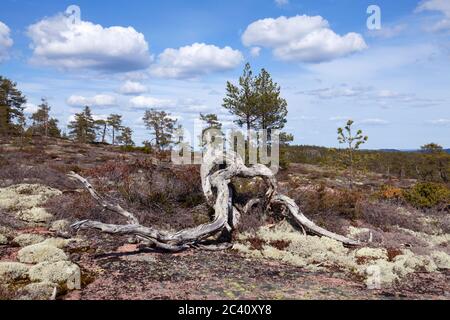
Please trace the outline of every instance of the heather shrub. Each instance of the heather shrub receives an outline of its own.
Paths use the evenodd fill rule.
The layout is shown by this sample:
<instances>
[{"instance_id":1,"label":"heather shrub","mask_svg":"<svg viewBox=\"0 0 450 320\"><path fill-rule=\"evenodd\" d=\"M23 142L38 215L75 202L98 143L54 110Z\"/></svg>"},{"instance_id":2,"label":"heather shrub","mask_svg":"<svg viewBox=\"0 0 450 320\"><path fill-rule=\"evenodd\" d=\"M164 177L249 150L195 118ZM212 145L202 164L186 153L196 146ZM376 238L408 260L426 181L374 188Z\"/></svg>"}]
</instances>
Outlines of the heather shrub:
<instances>
[{"instance_id":1,"label":"heather shrub","mask_svg":"<svg viewBox=\"0 0 450 320\"><path fill-rule=\"evenodd\" d=\"M382 185L376 195L378 198L386 200L391 200L398 201L403 199L404 195L404 193L402 189L389 185Z\"/></svg>"},{"instance_id":2,"label":"heather shrub","mask_svg":"<svg viewBox=\"0 0 450 320\"><path fill-rule=\"evenodd\" d=\"M450 202L450 189L446 185L442 184L427 182L422 182L424 183L419 183L407 191L405 193L405 198L408 203L417 208L423 209L430 208L442 205L448 206Z\"/></svg>"}]
</instances>

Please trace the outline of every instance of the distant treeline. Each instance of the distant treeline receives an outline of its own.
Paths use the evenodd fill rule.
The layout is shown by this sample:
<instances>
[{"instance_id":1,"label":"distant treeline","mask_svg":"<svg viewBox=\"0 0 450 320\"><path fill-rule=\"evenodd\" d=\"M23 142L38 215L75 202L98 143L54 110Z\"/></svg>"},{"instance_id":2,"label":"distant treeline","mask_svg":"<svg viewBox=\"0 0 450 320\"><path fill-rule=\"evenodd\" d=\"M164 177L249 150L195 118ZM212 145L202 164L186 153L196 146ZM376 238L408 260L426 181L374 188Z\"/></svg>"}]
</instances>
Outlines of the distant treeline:
<instances>
[{"instance_id":1,"label":"distant treeline","mask_svg":"<svg viewBox=\"0 0 450 320\"><path fill-rule=\"evenodd\" d=\"M438 152L426 152L420 151L410 152L406 152L391 150L378 151L368 150L360 150L356 152L355 166L358 170L369 171L382 174L389 177L401 179L417 179L423 181L428 181L449 183L450 179L450 154L445 150ZM287 146L288 150L285 155L290 163L298 163L315 164L339 168L345 168L346 150L313 146Z\"/></svg>"}]
</instances>

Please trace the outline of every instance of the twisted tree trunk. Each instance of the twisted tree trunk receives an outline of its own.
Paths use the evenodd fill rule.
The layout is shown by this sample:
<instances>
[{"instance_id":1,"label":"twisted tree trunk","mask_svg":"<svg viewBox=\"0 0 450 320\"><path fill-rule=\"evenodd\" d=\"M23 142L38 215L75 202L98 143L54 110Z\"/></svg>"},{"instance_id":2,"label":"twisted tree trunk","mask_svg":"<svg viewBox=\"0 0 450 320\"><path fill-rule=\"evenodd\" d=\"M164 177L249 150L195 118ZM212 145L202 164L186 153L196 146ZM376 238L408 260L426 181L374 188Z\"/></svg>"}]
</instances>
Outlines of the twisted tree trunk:
<instances>
[{"instance_id":1,"label":"twisted tree trunk","mask_svg":"<svg viewBox=\"0 0 450 320\"><path fill-rule=\"evenodd\" d=\"M295 201L286 196L277 193L277 182L271 170L263 165L255 165L251 167L247 167L241 157L235 153L229 153L225 158L222 152L218 153L214 148L206 151L201 169L202 188L207 202L215 211L214 220L210 223L176 232L163 231L141 225L135 216L118 205L110 204L98 193L86 179L73 172L68 175L81 182L84 186L103 208L121 215L126 218L128 223L124 225L114 225L88 220L80 221L71 226L76 229L85 228L93 228L110 234L131 235L135 236L145 245L160 249L174 252L192 248L198 248L212 250L219 250L231 248L231 234L238 224L241 215L246 213L252 206L263 201L264 208L270 212L272 204L282 205L300 226L317 235L331 238L350 246L359 245L357 241L339 235L328 231L318 226L304 216L301 212ZM267 182L267 190L264 199L251 199L242 209L234 204L232 191L230 187L231 179L236 177L247 178L261 177Z\"/></svg>"}]
</instances>

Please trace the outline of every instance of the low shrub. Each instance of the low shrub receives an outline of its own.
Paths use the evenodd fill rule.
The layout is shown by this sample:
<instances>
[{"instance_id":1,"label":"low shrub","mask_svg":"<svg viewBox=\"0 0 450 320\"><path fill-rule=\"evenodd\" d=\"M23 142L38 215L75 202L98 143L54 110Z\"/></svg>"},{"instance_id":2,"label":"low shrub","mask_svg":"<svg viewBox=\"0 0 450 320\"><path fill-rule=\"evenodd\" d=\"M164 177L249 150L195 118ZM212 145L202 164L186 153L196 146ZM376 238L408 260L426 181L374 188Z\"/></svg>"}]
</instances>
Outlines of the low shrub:
<instances>
[{"instance_id":1,"label":"low shrub","mask_svg":"<svg viewBox=\"0 0 450 320\"><path fill-rule=\"evenodd\" d=\"M382 199L385 200L393 200L398 201L403 199L404 197L404 193L402 189L389 185L382 185L380 189L376 194L377 197Z\"/></svg>"},{"instance_id":2,"label":"low shrub","mask_svg":"<svg viewBox=\"0 0 450 320\"><path fill-rule=\"evenodd\" d=\"M446 185L437 183L427 182L423 182L417 184L405 192L404 196L406 201L413 206L420 209L432 208L440 205L448 206L450 202L450 189Z\"/></svg>"}]
</instances>

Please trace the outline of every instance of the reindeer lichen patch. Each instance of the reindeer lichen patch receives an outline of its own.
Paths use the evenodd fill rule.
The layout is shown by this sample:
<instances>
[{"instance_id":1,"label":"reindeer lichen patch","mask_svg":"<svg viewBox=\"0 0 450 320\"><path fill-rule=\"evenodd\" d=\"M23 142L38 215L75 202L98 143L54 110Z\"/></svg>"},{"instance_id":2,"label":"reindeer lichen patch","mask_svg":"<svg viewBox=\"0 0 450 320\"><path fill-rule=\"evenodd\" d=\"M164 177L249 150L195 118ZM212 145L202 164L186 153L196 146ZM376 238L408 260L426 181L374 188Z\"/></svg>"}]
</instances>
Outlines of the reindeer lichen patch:
<instances>
[{"instance_id":1,"label":"reindeer lichen patch","mask_svg":"<svg viewBox=\"0 0 450 320\"><path fill-rule=\"evenodd\" d=\"M285 223L270 227L261 227L255 234L245 233L239 236L240 244L235 244L233 248L251 257L277 260L312 271L323 270L328 267L336 267L345 272L365 277L369 280L375 279L383 287L388 287L412 273L417 272L435 272L440 268L450 267L450 256L443 252L436 251L430 256L417 255L409 250L400 250L400 254L389 261L388 251L384 248L377 248L363 247L355 250L351 250L343 246L343 244L335 240L323 237L303 235L293 229ZM283 239L291 243L282 251L270 245L274 241ZM256 237L265 243L259 250L250 246L248 241Z\"/></svg>"},{"instance_id":2,"label":"reindeer lichen patch","mask_svg":"<svg viewBox=\"0 0 450 320\"><path fill-rule=\"evenodd\" d=\"M21 247L25 247L31 245L32 245L43 242L45 239L46 238L41 235L35 234L21 234L14 238L13 241L15 243Z\"/></svg>"},{"instance_id":3,"label":"reindeer lichen patch","mask_svg":"<svg viewBox=\"0 0 450 320\"><path fill-rule=\"evenodd\" d=\"M450 269L450 255L446 254L445 252L439 251L435 251L432 253L432 257L434 262L438 268L443 269Z\"/></svg>"},{"instance_id":4,"label":"reindeer lichen patch","mask_svg":"<svg viewBox=\"0 0 450 320\"><path fill-rule=\"evenodd\" d=\"M1 234L0 235L0 245L4 245L8 243L8 241L7 237Z\"/></svg>"},{"instance_id":5,"label":"reindeer lichen patch","mask_svg":"<svg viewBox=\"0 0 450 320\"><path fill-rule=\"evenodd\" d=\"M53 216L41 207L47 200L55 196L62 195L61 191L45 186L37 184L20 184L4 188L0 188L0 208L11 212L17 215L22 220L35 223L49 222Z\"/></svg>"},{"instance_id":6,"label":"reindeer lichen patch","mask_svg":"<svg viewBox=\"0 0 450 320\"><path fill-rule=\"evenodd\" d=\"M68 258L64 251L54 246L43 243L39 243L22 248L18 253L18 258L20 262L27 263L54 262L68 260Z\"/></svg>"},{"instance_id":7,"label":"reindeer lichen patch","mask_svg":"<svg viewBox=\"0 0 450 320\"><path fill-rule=\"evenodd\" d=\"M0 262L0 282L3 283L11 283L16 281L25 280L29 277L28 276L29 266L26 265L21 263L13 262Z\"/></svg>"},{"instance_id":8,"label":"reindeer lichen patch","mask_svg":"<svg viewBox=\"0 0 450 320\"><path fill-rule=\"evenodd\" d=\"M66 287L68 290L79 289L81 281L81 272L79 266L71 262L67 261L59 261L57 262L46 262L40 263L32 267L29 272L30 278L33 281L37 281L55 283Z\"/></svg>"}]
</instances>

